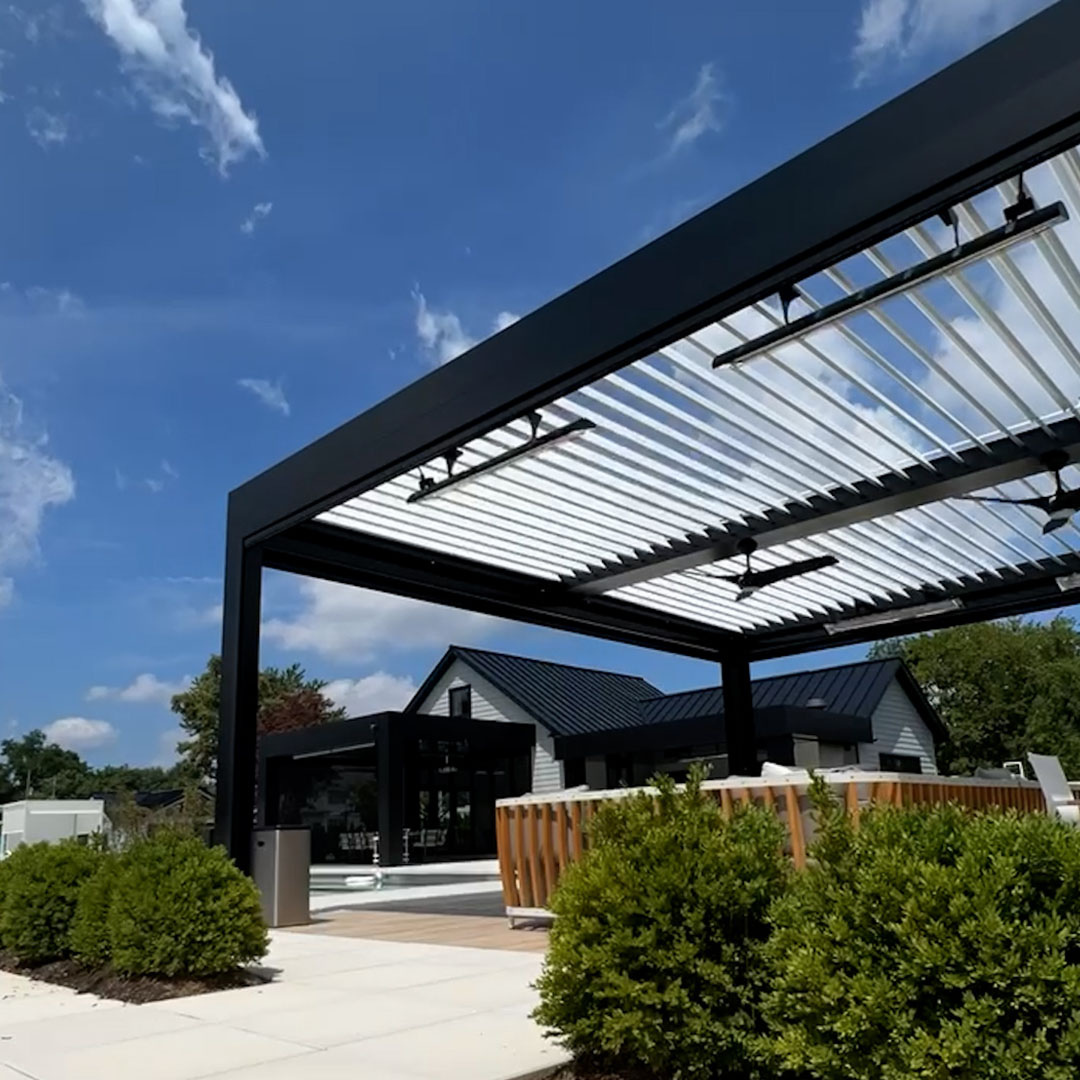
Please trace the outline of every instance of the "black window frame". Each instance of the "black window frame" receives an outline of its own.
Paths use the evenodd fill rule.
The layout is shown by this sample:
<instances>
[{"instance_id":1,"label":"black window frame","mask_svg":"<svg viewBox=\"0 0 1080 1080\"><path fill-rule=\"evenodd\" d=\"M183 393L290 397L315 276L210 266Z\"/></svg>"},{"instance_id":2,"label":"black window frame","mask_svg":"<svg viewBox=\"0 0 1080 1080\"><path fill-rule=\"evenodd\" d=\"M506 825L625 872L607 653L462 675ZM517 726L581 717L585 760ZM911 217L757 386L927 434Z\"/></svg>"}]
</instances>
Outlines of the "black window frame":
<instances>
[{"instance_id":1,"label":"black window frame","mask_svg":"<svg viewBox=\"0 0 1080 1080\"><path fill-rule=\"evenodd\" d=\"M467 719L472 719L472 709L471 684L465 684L449 688L448 698L449 716ZM458 703L464 701L464 708Z\"/></svg>"},{"instance_id":2,"label":"black window frame","mask_svg":"<svg viewBox=\"0 0 1080 1080\"><path fill-rule=\"evenodd\" d=\"M879 753L879 767L881 771L916 775L923 773L921 756L911 754Z\"/></svg>"}]
</instances>

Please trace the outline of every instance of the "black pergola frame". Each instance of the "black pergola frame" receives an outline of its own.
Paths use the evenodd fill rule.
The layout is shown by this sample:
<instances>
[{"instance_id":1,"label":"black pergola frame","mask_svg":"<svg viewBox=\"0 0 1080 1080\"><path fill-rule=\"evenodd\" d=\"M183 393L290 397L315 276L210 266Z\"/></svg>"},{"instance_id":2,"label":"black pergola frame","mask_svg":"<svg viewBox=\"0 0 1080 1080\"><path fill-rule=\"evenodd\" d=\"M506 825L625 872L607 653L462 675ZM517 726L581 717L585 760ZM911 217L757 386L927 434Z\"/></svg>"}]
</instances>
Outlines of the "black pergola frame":
<instances>
[{"instance_id":1,"label":"black pergola frame","mask_svg":"<svg viewBox=\"0 0 1080 1080\"><path fill-rule=\"evenodd\" d=\"M255 779L255 733L262 570L269 567L720 662L724 686L727 746L734 771L754 769L754 738L750 705L750 665L753 661L1058 606L1068 600L1057 579L1080 569L1080 557L1067 556L1051 565L1030 564L1014 579L977 581L905 600L905 607L962 595L963 608L907 620L896 607L896 622L827 633L819 622L737 634L647 609L572 583L555 583L313 521L316 515L674 342L702 326L769 296L1080 142L1080 0L1061 2L764 176L231 492L228 502L217 805L218 836L241 866L248 866ZM1033 442L1019 454L1002 446L1001 469L1028 470L1043 448ZM917 477L895 481L885 497L916 502L924 496ZM768 521L757 532L794 525L788 521ZM1080 447L1080 432L1069 429L1061 438ZM733 543L736 534L709 543Z\"/></svg>"}]
</instances>

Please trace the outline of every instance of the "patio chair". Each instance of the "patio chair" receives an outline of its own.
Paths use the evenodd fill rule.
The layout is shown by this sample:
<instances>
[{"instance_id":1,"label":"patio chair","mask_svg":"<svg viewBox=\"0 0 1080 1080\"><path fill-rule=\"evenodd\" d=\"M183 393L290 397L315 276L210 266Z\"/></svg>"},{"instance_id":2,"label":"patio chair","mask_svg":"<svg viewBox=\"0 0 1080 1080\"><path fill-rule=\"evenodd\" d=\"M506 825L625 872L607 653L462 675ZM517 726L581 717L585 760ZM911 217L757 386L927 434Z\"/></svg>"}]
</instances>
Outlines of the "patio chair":
<instances>
[{"instance_id":1,"label":"patio chair","mask_svg":"<svg viewBox=\"0 0 1080 1080\"><path fill-rule=\"evenodd\" d=\"M1028 759L1042 790L1047 806L1048 811L1075 825L1080 825L1080 803L1076 799L1057 756L1028 753Z\"/></svg>"}]
</instances>

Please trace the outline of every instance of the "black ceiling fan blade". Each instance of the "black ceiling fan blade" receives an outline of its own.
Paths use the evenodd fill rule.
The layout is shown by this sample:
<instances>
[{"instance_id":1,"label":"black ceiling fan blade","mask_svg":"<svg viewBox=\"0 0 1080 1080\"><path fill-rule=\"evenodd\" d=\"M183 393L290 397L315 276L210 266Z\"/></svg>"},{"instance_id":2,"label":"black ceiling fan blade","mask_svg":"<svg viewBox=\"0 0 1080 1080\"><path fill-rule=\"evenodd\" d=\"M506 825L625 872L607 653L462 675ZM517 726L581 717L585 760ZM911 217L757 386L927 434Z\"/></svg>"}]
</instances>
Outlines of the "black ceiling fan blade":
<instances>
[{"instance_id":1,"label":"black ceiling fan blade","mask_svg":"<svg viewBox=\"0 0 1080 1080\"><path fill-rule=\"evenodd\" d=\"M741 577L736 581L758 588L835 565L840 561L835 556L825 555L789 563L784 565L759 571L753 571Z\"/></svg>"},{"instance_id":2,"label":"black ceiling fan blade","mask_svg":"<svg viewBox=\"0 0 1080 1080\"><path fill-rule=\"evenodd\" d=\"M1000 497L980 496L956 496L958 499L983 503L993 503L1035 507L1044 511L1048 512L1054 497L1049 496L1043 496L1017 499Z\"/></svg>"}]
</instances>

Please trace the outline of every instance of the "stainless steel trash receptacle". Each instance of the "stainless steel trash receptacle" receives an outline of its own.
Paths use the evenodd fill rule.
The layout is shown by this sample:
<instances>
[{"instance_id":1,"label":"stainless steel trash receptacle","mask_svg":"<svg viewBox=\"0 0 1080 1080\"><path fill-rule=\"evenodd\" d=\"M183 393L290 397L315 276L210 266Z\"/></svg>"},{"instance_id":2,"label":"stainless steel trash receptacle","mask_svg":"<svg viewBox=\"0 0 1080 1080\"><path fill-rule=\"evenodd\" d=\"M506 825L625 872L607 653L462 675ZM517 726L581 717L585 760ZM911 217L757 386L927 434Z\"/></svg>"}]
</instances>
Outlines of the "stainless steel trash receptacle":
<instances>
[{"instance_id":1,"label":"stainless steel trash receptacle","mask_svg":"<svg viewBox=\"0 0 1080 1080\"><path fill-rule=\"evenodd\" d=\"M253 840L252 875L261 895L263 915L269 927L276 927L304 924L310 922L309 888L310 868L310 829L300 826L278 826L255 829Z\"/></svg>"}]
</instances>

